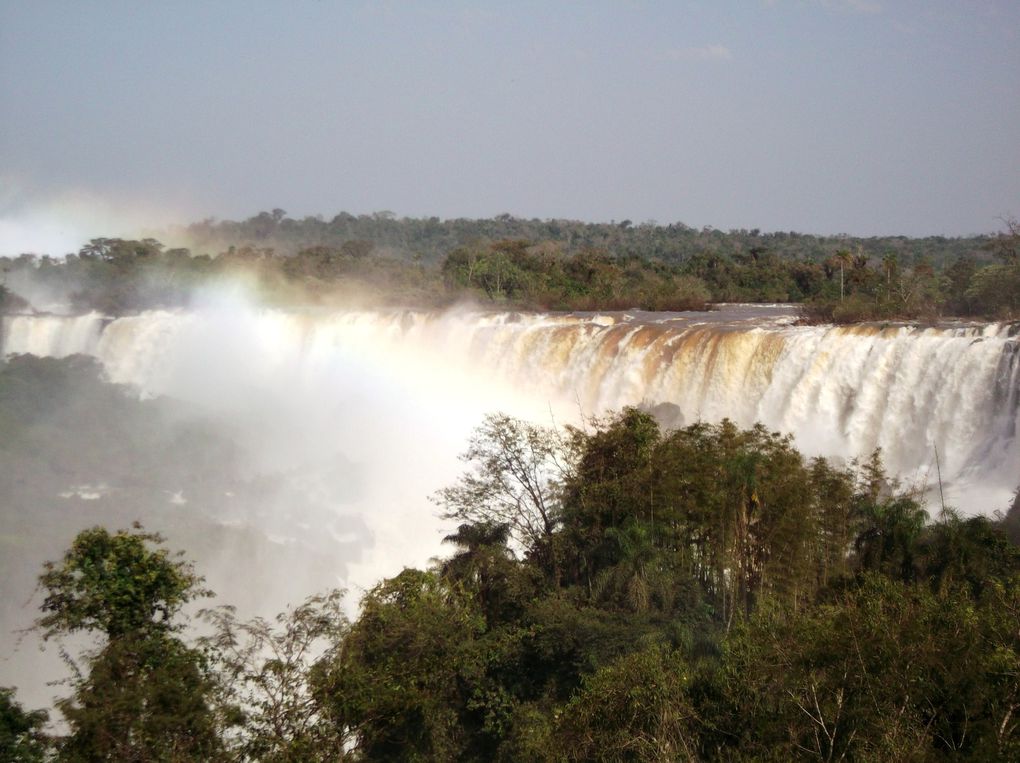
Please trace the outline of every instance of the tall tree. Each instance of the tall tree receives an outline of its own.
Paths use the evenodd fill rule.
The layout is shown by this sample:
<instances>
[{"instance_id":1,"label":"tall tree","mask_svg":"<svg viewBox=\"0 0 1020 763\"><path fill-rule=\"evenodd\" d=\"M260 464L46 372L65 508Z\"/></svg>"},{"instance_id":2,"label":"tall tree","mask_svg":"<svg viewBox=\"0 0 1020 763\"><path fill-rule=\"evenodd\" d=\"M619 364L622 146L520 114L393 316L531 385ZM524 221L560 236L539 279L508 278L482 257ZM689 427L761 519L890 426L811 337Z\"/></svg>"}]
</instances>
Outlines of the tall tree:
<instances>
[{"instance_id":1,"label":"tall tree","mask_svg":"<svg viewBox=\"0 0 1020 763\"><path fill-rule=\"evenodd\" d=\"M224 725L233 726L226 740L232 756L240 760L257 760L266 763L311 763L346 760L349 739L345 728L331 723L311 686L316 665L332 662L338 656L349 627L343 608L343 591L335 590L326 594L313 596L295 608L277 616L273 624L261 618L239 622L232 608L219 608L203 613L214 627L214 633L202 641L214 656L218 682L217 699Z\"/></svg>"},{"instance_id":2,"label":"tall tree","mask_svg":"<svg viewBox=\"0 0 1020 763\"><path fill-rule=\"evenodd\" d=\"M47 639L82 632L97 634L100 645L84 655L85 671L75 667L72 696L57 703L71 731L60 745L60 759L70 761L166 761L217 760L222 752L214 715L208 701L213 687L203 654L187 645L176 635L185 624L178 616L182 605L207 594L190 565L159 547L163 537L143 531L139 525L112 534L99 526L79 533L60 563L48 563L39 580L46 595L37 625Z\"/></svg>"},{"instance_id":3,"label":"tall tree","mask_svg":"<svg viewBox=\"0 0 1020 763\"><path fill-rule=\"evenodd\" d=\"M554 575L558 575L558 562L553 546L553 536L560 524L560 487L569 467L563 443L554 430L537 426L502 414L492 414L475 430L461 459L472 466L454 485L439 491L435 499L445 510L445 517L479 525L506 526L512 539L530 555L538 560Z\"/></svg>"},{"instance_id":4,"label":"tall tree","mask_svg":"<svg viewBox=\"0 0 1020 763\"><path fill-rule=\"evenodd\" d=\"M339 652L323 661L315 678L315 688L332 723L351 737L351 747L363 760L443 761L460 759L470 738L461 729L471 696L476 666L470 658L474 643L484 629L484 620L469 596L434 573L408 569L375 587L362 601L362 612Z\"/></svg>"}]
</instances>

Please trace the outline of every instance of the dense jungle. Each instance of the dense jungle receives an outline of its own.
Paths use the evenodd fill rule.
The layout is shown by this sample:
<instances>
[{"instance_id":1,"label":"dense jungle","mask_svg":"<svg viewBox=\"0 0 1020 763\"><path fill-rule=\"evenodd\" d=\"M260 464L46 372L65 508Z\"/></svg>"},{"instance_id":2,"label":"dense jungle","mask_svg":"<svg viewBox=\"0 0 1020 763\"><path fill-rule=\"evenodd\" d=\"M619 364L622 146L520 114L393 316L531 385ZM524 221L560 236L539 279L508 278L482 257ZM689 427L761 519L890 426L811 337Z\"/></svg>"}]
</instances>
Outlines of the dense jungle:
<instances>
[{"instance_id":1,"label":"dense jungle","mask_svg":"<svg viewBox=\"0 0 1020 763\"><path fill-rule=\"evenodd\" d=\"M506 215L488 220L396 219L388 213L356 216L341 213L328 222L320 218L290 219L279 209L238 222L205 221L163 232L164 237L183 245L168 247L156 240L92 239L77 252L31 254L0 260L4 275L0 308L10 311L24 306L19 289L70 305L75 310L117 314L144 309L188 306L197 286L226 278L245 277L263 300L273 304L349 304L353 302L410 306L443 306L468 298L492 305L545 310L681 310L703 308L711 302L801 302L807 320L843 323L865 320L933 320L946 315L1004 319L1020 310L1020 226L1014 218L1004 218L1000 232L967 238L932 238L821 236L782 232L695 230L681 224L599 224L554 220L522 220Z\"/></svg>"}]
</instances>

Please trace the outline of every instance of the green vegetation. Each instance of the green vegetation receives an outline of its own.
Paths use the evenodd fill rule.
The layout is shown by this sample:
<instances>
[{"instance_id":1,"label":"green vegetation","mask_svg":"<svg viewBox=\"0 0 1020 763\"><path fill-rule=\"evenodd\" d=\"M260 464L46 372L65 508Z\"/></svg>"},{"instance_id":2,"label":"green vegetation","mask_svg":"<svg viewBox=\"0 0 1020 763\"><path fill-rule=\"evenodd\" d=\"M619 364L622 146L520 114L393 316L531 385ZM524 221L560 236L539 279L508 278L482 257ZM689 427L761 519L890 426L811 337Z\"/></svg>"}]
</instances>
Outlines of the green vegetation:
<instances>
[{"instance_id":1,"label":"green vegetation","mask_svg":"<svg viewBox=\"0 0 1020 763\"><path fill-rule=\"evenodd\" d=\"M7 761L20 761L24 763L34 763L46 760L50 742L44 734L44 727L48 719L48 714L44 711L25 711L15 699L13 689L0 687L0 759Z\"/></svg>"},{"instance_id":2,"label":"green vegetation","mask_svg":"<svg viewBox=\"0 0 1020 763\"><path fill-rule=\"evenodd\" d=\"M0 314L10 312L17 312L29 309L29 304L25 299L20 297L2 284L0 284Z\"/></svg>"},{"instance_id":3,"label":"green vegetation","mask_svg":"<svg viewBox=\"0 0 1020 763\"><path fill-rule=\"evenodd\" d=\"M63 301L77 310L97 310L109 314L188 305L202 286L242 278L267 304L380 304L433 307L468 298L498 307L570 310L621 309L672 310L703 309L711 302L803 302L806 319L824 321L933 319L945 315L1009 319L1020 312L1020 224L1011 217L1000 234L965 238L857 238L738 230L726 232L675 225L590 224L558 220L520 220L506 215L490 220L395 219L387 214L294 220L276 209L242 222L203 222L169 233L195 249L167 248L155 240L95 239L64 260L27 254L1 261L6 280L0 295L0 311L25 309L18 294Z\"/></svg>"},{"instance_id":4,"label":"green vegetation","mask_svg":"<svg viewBox=\"0 0 1020 763\"><path fill-rule=\"evenodd\" d=\"M76 666L71 681L73 695L57 704L70 729L58 745L59 759L71 761L121 760L211 760L218 757L221 747L209 701L213 684L201 652L184 644L178 635L184 622L176 618L183 604L206 594L189 565L170 557L165 550L152 548L163 538L137 529L111 534L99 527L80 532L60 563L48 563L39 583L46 595L37 625L46 640L85 631L98 635L99 645L84 655L85 671Z\"/></svg>"},{"instance_id":5,"label":"green vegetation","mask_svg":"<svg viewBox=\"0 0 1020 763\"><path fill-rule=\"evenodd\" d=\"M311 597L293 610L277 616L274 625L259 617L249 622L239 621L229 606L202 612L204 619L213 626L213 633L201 641L220 679L217 683L219 719L223 727L230 730L225 736L230 760L286 761L343 760L349 736L331 721L321 696L313 696L311 689L313 676L322 664L335 659L349 631L349 624L342 608L342 592L333 591L325 595Z\"/></svg>"},{"instance_id":6,"label":"green vegetation","mask_svg":"<svg viewBox=\"0 0 1020 763\"><path fill-rule=\"evenodd\" d=\"M584 251L605 251L623 258L682 262L700 255L727 259L764 257L773 254L780 258L820 262L843 250L855 251L859 247L874 260L891 251L907 265L924 255L942 268L964 255L978 254L991 239L986 236L951 238L936 236L914 239L901 236L858 238L845 235L822 236L793 232L762 232L758 229L721 231L710 227L696 229L682 223L660 224L652 220L635 225L631 222L591 223L560 219L524 219L505 214L486 219L398 218L387 212L356 216L342 212L328 221L320 217L288 218L283 210L276 209L239 222L206 220L168 233L200 252L226 251L230 246L268 248L286 256L313 246L340 247L349 242L366 242L381 255L408 260L418 258L427 263L439 263L454 249L482 242L525 240L572 255Z\"/></svg>"},{"instance_id":7,"label":"green vegetation","mask_svg":"<svg viewBox=\"0 0 1020 763\"><path fill-rule=\"evenodd\" d=\"M802 457L787 438L759 427L743 431L727 421L664 432L648 413L627 409L581 429L549 430L499 415L487 417L468 444L465 475L435 498L448 516L462 523L447 539L455 551L426 570L407 569L366 593L355 622L342 617L339 592L312 598L272 623L237 621L229 608L206 612L214 632L191 647L183 642L179 604L202 593L192 569L158 548L158 538L140 531L86 530L40 580L47 595L40 624L46 634L87 629L99 638L85 673L73 679L74 696L59 706L71 729L53 748L61 760L719 760L1008 760L1020 753L1020 550L1008 534L1018 519L964 518L946 509L931 523L919 503L887 479L878 455L845 467ZM15 740L39 726L7 696Z\"/></svg>"}]
</instances>

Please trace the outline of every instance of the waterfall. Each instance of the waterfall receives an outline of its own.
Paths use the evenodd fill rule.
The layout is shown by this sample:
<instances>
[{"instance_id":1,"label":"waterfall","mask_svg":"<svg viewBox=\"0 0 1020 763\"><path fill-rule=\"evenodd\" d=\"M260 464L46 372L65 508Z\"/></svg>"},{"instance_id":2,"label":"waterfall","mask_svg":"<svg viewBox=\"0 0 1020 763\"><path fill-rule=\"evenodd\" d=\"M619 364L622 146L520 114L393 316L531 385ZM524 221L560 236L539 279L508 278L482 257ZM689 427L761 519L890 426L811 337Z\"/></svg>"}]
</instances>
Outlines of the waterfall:
<instances>
[{"instance_id":1,"label":"waterfall","mask_svg":"<svg viewBox=\"0 0 1020 763\"><path fill-rule=\"evenodd\" d=\"M992 485L1005 497L1020 477L1020 455L1016 435L1020 401L1020 347L1007 326L995 324L947 327L875 326L797 326L783 307L730 306L712 314L543 314L448 311L313 312L247 308L145 313L106 321L96 314L73 317L8 316L0 328L1 352L59 356L80 352L99 357L111 380L136 385L145 394L169 394L216 407L236 405L240 391L289 390L288 396L317 403L302 414L290 399L292 420L326 431L330 409L354 405L385 387L388 400L419 410L444 401L433 417L458 416L458 437L484 412L494 410L563 423L627 405L668 405L676 424L727 417L746 427L757 421L792 435L805 453L845 458L864 457L880 447L888 469L908 482L933 481L934 450L942 457L942 475L959 505L974 488ZM965 511L988 511L1001 506L964 505ZM370 416L358 422L372 440Z\"/></svg>"}]
</instances>

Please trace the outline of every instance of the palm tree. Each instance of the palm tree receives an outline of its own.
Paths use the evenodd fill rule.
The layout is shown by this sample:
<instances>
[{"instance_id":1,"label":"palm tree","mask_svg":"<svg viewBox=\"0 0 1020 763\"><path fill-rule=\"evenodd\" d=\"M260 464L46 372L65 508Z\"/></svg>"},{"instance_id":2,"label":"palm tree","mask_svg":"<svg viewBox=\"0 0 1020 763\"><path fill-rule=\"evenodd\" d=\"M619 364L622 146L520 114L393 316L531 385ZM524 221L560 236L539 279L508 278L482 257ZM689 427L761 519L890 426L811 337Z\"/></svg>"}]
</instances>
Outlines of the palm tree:
<instances>
[{"instance_id":1,"label":"palm tree","mask_svg":"<svg viewBox=\"0 0 1020 763\"><path fill-rule=\"evenodd\" d=\"M596 577L592 587L592 594L597 599L622 599L624 606L634 612L646 612L657 599L662 609L669 609L671 604L670 579L662 565L660 554L654 543L654 536L648 523L634 520L621 527L609 527L603 535L615 546L617 563L600 571Z\"/></svg>"},{"instance_id":2,"label":"palm tree","mask_svg":"<svg viewBox=\"0 0 1020 763\"><path fill-rule=\"evenodd\" d=\"M927 514L923 507L913 498L902 496L882 502L871 502L864 506L864 527L855 540L855 547L860 565L864 569L879 571L905 581L913 580L915 573L915 560L916 542L925 525Z\"/></svg>"},{"instance_id":3,"label":"palm tree","mask_svg":"<svg viewBox=\"0 0 1020 763\"><path fill-rule=\"evenodd\" d=\"M445 537L442 542L454 545L459 549L454 555L440 563L440 575L449 580L458 583L477 595L479 604L488 619L496 616L500 599L501 582L505 580L515 559L514 553L507 545L510 535L509 524L485 521L480 523L466 523L459 525L456 532Z\"/></svg>"}]
</instances>

